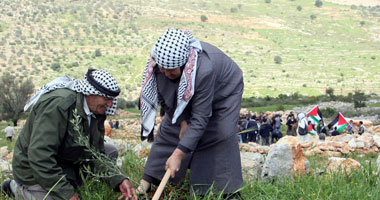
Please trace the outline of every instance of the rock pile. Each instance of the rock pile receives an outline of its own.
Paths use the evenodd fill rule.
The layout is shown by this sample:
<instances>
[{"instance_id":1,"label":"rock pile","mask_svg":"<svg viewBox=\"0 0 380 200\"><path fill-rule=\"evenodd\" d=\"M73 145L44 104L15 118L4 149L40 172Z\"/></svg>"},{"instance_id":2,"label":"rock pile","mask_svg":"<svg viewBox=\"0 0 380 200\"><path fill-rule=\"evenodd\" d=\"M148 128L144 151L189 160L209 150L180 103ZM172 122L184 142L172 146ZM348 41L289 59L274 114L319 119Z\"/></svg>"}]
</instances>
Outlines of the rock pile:
<instances>
[{"instance_id":1,"label":"rock pile","mask_svg":"<svg viewBox=\"0 0 380 200\"><path fill-rule=\"evenodd\" d=\"M306 137L302 137L302 140L297 137L291 136L286 136L283 138L297 138L303 151L306 156L319 155L331 157L337 157L345 155L352 153L367 154L376 153L380 152L380 135L373 135L369 133L366 133L360 136L355 134L353 135L345 134L331 137L327 137L325 141L321 141L317 136L313 136L309 135ZM267 154L274 145L268 146L262 146L258 144L254 143L249 143L247 144L240 144L241 151L257 153L263 154ZM288 140L295 140L293 139L285 139Z\"/></svg>"}]
</instances>

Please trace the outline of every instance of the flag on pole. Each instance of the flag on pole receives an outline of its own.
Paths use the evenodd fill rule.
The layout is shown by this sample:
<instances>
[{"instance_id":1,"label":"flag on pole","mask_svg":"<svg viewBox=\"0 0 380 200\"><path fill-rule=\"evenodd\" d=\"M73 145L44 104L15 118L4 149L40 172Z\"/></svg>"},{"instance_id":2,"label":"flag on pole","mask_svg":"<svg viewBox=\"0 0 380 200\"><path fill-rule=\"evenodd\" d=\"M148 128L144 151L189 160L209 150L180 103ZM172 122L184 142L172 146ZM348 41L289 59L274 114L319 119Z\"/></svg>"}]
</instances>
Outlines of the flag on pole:
<instances>
[{"instance_id":1,"label":"flag on pole","mask_svg":"<svg viewBox=\"0 0 380 200\"><path fill-rule=\"evenodd\" d=\"M337 117L330 123L329 122L328 127L334 129L336 127L337 127L337 131L340 133L345 129L348 124L347 120L345 119L343 115L339 112Z\"/></svg>"},{"instance_id":2,"label":"flag on pole","mask_svg":"<svg viewBox=\"0 0 380 200\"><path fill-rule=\"evenodd\" d=\"M307 113L307 116L308 114L310 118L313 119L314 122L316 122L316 124L319 124L320 120L324 119L322 118L322 114L317 104L316 106Z\"/></svg>"}]
</instances>

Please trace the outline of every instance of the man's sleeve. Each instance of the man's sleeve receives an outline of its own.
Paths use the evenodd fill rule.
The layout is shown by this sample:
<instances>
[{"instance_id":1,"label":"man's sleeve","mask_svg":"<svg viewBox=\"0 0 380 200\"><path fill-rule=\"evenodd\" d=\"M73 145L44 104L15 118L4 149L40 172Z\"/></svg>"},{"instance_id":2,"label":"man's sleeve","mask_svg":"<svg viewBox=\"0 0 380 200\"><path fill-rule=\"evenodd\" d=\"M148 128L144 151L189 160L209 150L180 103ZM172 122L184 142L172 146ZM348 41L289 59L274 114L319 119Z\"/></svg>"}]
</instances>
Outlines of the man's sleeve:
<instances>
[{"instance_id":1,"label":"man's sleeve","mask_svg":"<svg viewBox=\"0 0 380 200\"><path fill-rule=\"evenodd\" d=\"M68 118L68 113L63 111L58 108L60 98L55 98L55 99L41 103L36 109L31 112L37 112L35 118L28 150L28 160L31 168L32 168L35 179L38 184L47 191L52 189L50 196L56 199L70 199L74 194L74 189L64 176L62 168L58 166L56 158L59 147L67 128Z\"/></svg>"},{"instance_id":2,"label":"man's sleeve","mask_svg":"<svg viewBox=\"0 0 380 200\"><path fill-rule=\"evenodd\" d=\"M181 145L191 151L195 149L201 137L202 137L207 126L210 118L212 115L212 102L213 102L216 74L212 71L212 67L209 68L211 69L202 74L202 78L199 80L197 79L195 91L191 101L192 101L192 108L190 120L188 122L188 126L185 132L183 137L180 141L179 145Z\"/></svg>"}]
</instances>

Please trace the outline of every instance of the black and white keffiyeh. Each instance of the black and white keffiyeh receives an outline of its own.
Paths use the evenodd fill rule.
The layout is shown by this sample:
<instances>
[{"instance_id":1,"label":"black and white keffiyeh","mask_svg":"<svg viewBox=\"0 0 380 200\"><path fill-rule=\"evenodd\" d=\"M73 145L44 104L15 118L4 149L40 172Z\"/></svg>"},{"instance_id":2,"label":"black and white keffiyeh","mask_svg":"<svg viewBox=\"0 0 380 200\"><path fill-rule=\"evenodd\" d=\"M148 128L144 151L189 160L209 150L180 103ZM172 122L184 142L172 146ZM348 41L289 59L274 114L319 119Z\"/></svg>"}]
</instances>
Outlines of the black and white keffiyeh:
<instances>
[{"instance_id":1,"label":"black and white keffiyeh","mask_svg":"<svg viewBox=\"0 0 380 200\"><path fill-rule=\"evenodd\" d=\"M114 115L116 111L117 107L117 97L120 92L117 82L111 74L105 70L101 70L89 69L85 76L83 80L77 80L67 76L57 78L41 87L31 98L24 107L24 112L31 106L33 107L41 96L57 89L66 88L82 94L86 96L91 95L96 95L103 96L109 98L113 98L113 102L112 107L106 107L106 115Z\"/></svg>"},{"instance_id":2,"label":"black and white keffiyeh","mask_svg":"<svg viewBox=\"0 0 380 200\"><path fill-rule=\"evenodd\" d=\"M174 69L185 65L180 80L177 97L177 106L172 120L172 124L176 123L177 118L181 115L194 94L195 80L196 75L198 54L202 51L202 48L199 40L195 39L189 31L183 31L176 29L168 29L156 42L153 48L146 67L144 71L142 87L140 99L141 118L142 128L142 136L146 137L153 131L157 109L157 87L156 78L154 74L154 68L157 65L166 69Z\"/></svg>"}]
</instances>

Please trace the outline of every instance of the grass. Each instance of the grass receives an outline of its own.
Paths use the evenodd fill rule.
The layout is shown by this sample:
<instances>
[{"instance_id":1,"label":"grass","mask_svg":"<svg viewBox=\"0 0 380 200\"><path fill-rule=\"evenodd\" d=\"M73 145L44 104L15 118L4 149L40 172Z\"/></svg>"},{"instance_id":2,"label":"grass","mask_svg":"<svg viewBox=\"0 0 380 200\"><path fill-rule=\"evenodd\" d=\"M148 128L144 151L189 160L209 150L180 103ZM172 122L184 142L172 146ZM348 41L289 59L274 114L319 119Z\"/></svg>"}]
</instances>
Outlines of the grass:
<instances>
[{"instance_id":1,"label":"grass","mask_svg":"<svg viewBox=\"0 0 380 200\"><path fill-rule=\"evenodd\" d=\"M274 199L295 199L312 200L319 199L324 200L343 199L354 200L379 199L380 195L379 191L380 187L377 183L380 179L380 174L377 174L376 160L379 155L375 154L366 155L352 154L345 157L350 157L360 162L362 166L360 169L350 174L337 173L317 175L312 174L316 168L326 169L327 165L327 157L313 156L308 158L311 165L311 169L309 174L294 176L288 178L271 181L245 179L243 188L240 191L243 198L247 200L254 199L265 200ZM87 178L77 192L81 195L81 199L96 200L101 200L116 199L121 194L116 192L105 183L97 179L91 179ZM145 159L139 156L131 150L127 150L125 154L121 155L124 159L122 169L128 176L134 186L137 187L144 168ZM178 188L167 184L164 194L164 200L179 199L191 200L210 199L222 200L221 194L211 192L202 198L198 196L191 196L188 189L188 176L183 186ZM0 197L3 199L10 199L5 197Z\"/></svg>"},{"instance_id":2,"label":"grass","mask_svg":"<svg viewBox=\"0 0 380 200\"><path fill-rule=\"evenodd\" d=\"M248 107L247 109L252 112L256 112L256 113L269 111L273 112L271 111L287 110L291 110L295 107L298 107L295 105L272 105L270 106L251 107ZM280 108L282 109L279 109Z\"/></svg>"}]
</instances>

